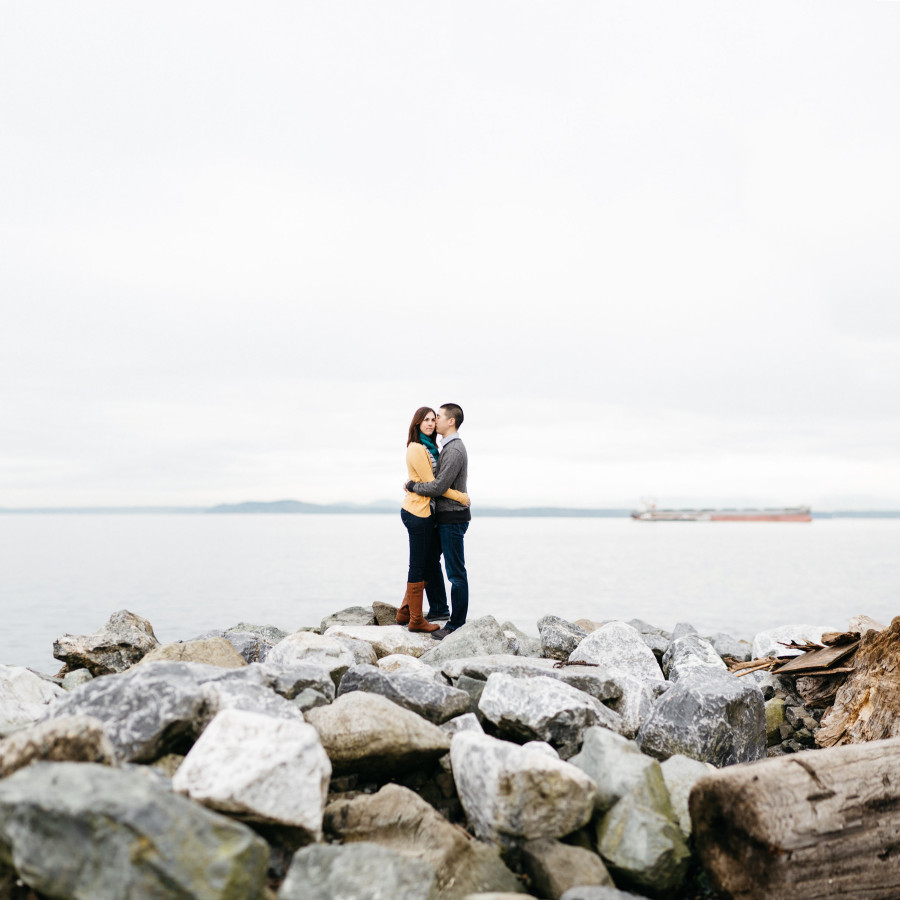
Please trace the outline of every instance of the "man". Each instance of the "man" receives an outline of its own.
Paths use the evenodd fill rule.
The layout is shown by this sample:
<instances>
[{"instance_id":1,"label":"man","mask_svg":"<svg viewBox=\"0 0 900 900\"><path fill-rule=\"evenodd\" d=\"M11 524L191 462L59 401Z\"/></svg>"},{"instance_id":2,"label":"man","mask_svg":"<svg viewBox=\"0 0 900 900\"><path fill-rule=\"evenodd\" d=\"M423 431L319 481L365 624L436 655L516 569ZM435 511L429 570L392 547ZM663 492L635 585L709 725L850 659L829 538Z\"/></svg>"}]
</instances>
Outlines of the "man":
<instances>
[{"instance_id":1,"label":"man","mask_svg":"<svg viewBox=\"0 0 900 900\"><path fill-rule=\"evenodd\" d=\"M435 515L437 531L448 577L451 583L451 616L442 634L437 631L432 637L441 637L459 628L466 622L468 603L468 586L464 555L464 539L471 517L470 508L440 495L450 488L467 493L467 451L457 432L464 419L463 410L458 404L448 403L439 408L436 418L436 431L443 439L434 481L426 483L406 482L407 490L436 499Z\"/></svg>"}]
</instances>

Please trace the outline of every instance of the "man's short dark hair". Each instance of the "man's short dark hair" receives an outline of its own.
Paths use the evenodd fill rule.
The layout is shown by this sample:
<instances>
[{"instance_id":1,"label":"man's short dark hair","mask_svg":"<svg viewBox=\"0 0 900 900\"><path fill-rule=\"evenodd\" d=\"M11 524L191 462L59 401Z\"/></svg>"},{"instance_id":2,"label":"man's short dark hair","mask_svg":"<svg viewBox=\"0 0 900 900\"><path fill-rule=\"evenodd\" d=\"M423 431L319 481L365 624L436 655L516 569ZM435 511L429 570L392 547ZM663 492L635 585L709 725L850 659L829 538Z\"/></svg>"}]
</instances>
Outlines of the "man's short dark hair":
<instances>
[{"instance_id":1,"label":"man's short dark hair","mask_svg":"<svg viewBox=\"0 0 900 900\"><path fill-rule=\"evenodd\" d=\"M458 404L452 403L441 404L440 409L444 411L445 416L448 418L453 418L455 423L455 428L459 429L464 420L464 414L462 409Z\"/></svg>"}]
</instances>

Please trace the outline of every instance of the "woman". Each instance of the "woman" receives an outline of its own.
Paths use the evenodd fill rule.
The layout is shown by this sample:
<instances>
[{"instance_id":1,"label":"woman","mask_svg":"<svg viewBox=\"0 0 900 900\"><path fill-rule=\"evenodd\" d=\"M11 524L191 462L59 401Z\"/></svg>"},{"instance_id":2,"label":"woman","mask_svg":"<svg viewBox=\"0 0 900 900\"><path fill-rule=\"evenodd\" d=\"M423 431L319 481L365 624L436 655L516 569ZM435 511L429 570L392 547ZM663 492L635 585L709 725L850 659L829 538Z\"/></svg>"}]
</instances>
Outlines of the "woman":
<instances>
[{"instance_id":1,"label":"woman","mask_svg":"<svg viewBox=\"0 0 900 900\"><path fill-rule=\"evenodd\" d=\"M401 517L409 535L410 553L406 593L396 617L397 624L407 624L410 632L434 632L441 626L430 622L422 615L423 595L429 562L440 578L439 559L430 557L435 528L434 523L433 500L408 491L402 506ZM421 407L415 413L409 428L406 457L409 479L422 483L433 481L439 453L435 442L436 417L433 408ZM449 488L443 496L469 506L469 498L467 494Z\"/></svg>"}]
</instances>

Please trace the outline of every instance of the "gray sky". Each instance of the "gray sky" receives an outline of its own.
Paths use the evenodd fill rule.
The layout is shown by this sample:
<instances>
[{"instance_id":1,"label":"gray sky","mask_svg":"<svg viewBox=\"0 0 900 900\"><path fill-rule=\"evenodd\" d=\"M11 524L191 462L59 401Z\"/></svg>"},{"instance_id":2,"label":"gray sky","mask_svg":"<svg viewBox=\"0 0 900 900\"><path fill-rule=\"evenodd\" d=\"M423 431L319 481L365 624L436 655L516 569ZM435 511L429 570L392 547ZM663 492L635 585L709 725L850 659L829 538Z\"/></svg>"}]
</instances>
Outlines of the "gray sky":
<instances>
[{"instance_id":1,"label":"gray sky","mask_svg":"<svg viewBox=\"0 0 900 900\"><path fill-rule=\"evenodd\" d=\"M664 503L777 503L900 508L900 119L898 115L900 2L790 2L395 2L217 3L7 3L0 32L0 305L0 506L190 504L294 498L312 501L399 499L406 428L416 406L453 401L464 406L474 504L630 506L647 494Z\"/></svg>"}]
</instances>

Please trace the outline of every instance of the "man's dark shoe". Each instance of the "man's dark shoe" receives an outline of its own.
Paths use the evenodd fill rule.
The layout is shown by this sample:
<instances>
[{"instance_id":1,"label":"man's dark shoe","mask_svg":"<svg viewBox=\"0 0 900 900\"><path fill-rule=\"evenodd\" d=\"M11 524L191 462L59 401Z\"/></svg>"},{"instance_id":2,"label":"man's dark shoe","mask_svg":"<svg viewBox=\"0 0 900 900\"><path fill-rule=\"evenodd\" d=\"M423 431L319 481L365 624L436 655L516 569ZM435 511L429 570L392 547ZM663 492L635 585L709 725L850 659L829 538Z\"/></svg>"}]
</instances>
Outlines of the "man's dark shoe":
<instances>
[{"instance_id":1,"label":"man's dark shoe","mask_svg":"<svg viewBox=\"0 0 900 900\"><path fill-rule=\"evenodd\" d=\"M430 612L426 615L426 619L433 622L436 621L448 621L450 617L450 611L448 610L444 612Z\"/></svg>"},{"instance_id":2,"label":"man's dark shoe","mask_svg":"<svg viewBox=\"0 0 900 900\"><path fill-rule=\"evenodd\" d=\"M445 637L452 633L445 628L443 628L431 633L429 636L436 640L441 640Z\"/></svg>"}]
</instances>

